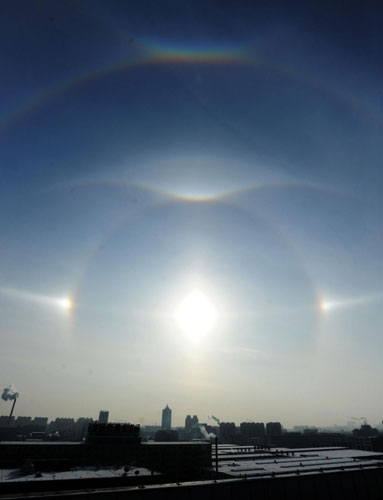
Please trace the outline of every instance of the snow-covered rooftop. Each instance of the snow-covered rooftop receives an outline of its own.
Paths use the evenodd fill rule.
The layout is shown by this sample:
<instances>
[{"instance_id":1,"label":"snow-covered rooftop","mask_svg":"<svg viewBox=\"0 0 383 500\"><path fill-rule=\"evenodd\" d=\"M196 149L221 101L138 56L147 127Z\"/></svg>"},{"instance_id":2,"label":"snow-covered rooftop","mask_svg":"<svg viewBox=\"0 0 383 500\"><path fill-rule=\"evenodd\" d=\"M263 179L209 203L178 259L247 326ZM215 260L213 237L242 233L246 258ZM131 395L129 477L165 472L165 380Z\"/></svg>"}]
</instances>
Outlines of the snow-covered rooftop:
<instances>
[{"instance_id":1,"label":"snow-covered rooftop","mask_svg":"<svg viewBox=\"0 0 383 500\"><path fill-rule=\"evenodd\" d=\"M234 447L225 446L219 455L219 471L233 477L253 477L269 475L304 474L340 470L350 470L363 467L383 467L383 453L335 447L329 448L291 449L282 448L267 450L249 450L244 453L244 447ZM232 453L227 453L228 449Z\"/></svg>"},{"instance_id":2,"label":"snow-covered rooftop","mask_svg":"<svg viewBox=\"0 0 383 500\"><path fill-rule=\"evenodd\" d=\"M35 473L29 474L23 474L20 469L0 469L0 482L40 481L49 480L87 479L121 477L125 475L129 477L152 475L150 470L140 467L133 467L126 472L123 466L118 467L76 467L66 471L59 471L43 472L38 478ZM156 475L159 473L153 473Z\"/></svg>"}]
</instances>

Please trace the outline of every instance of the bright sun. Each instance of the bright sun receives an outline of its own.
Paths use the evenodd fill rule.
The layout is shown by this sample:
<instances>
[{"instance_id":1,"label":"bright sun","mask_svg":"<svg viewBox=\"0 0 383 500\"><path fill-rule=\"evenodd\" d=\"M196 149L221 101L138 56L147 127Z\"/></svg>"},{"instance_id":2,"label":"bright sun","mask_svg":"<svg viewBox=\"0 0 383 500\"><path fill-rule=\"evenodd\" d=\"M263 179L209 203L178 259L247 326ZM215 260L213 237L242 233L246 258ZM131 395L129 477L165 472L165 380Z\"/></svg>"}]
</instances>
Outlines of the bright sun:
<instances>
[{"instance_id":1,"label":"bright sun","mask_svg":"<svg viewBox=\"0 0 383 500\"><path fill-rule=\"evenodd\" d=\"M215 308L206 296L199 291L192 291L181 303L176 310L174 316L177 323L182 330L189 335L190 339L196 341L201 340L203 336L211 330L215 324L217 319L217 314Z\"/></svg>"},{"instance_id":2,"label":"bright sun","mask_svg":"<svg viewBox=\"0 0 383 500\"><path fill-rule=\"evenodd\" d=\"M71 299L69 298L63 298L65 299L60 299L58 300L58 304L64 309L69 311L70 310L72 309L73 305L73 303Z\"/></svg>"}]
</instances>

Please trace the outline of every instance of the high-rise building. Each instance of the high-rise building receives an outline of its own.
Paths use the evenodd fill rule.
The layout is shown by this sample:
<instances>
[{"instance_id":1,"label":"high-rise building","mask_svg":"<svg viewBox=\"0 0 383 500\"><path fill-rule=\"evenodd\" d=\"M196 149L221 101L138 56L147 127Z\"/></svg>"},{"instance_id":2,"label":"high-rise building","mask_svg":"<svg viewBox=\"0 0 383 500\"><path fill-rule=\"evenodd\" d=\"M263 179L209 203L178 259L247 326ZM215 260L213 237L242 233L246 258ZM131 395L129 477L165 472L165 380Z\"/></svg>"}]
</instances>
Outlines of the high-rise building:
<instances>
[{"instance_id":1,"label":"high-rise building","mask_svg":"<svg viewBox=\"0 0 383 500\"><path fill-rule=\"evenodd\" d=\"M78 441L81 441L85 439L87 435L89 424L93 423L94 422L93 418L85 417L82 417L78 418L74 425L73 430L72 438Z\"/></svg>"},{"instance_id":2,"label":"high-rise building","mask_svg":"<svg viewBox=\"0 0 383 500\"><path fill-rule=\"evenodd\" d=\"M194 427L198 426L198 422L199 422L197 414L196 416L195 414L192 418L191 415L187 415L186 419L185 420L185 430L189 430L193 427Z\"/></svg>"},{"instance_id":3,"label":"high-rise building","mask_svg":"<svg viewBox=\"0 0 383 500\"><path fill-rule=\"evenodd\" d=\"M186 419L185 417L185 430L188 431L191 429L192 423L192 419L190 415L187 415Z\"/></svg>"},{"instance_id":4,"label":"high-rise building","mask_svg":"<svg viewBox=\"0 0 383 500\"><path fill-rule=\"evenodd\" d=\"M280 423L278 422L268 422L266 425L266 434L269 436L280 436L282 433L282 427Z\"/></svg>"},{"instance_id":5,"label":"high-rise building","mask_svg":"<svg viewBox=\"0 0 383 500\"><path fill-rule=\"evenodd\" d=\"M32 424L36 426L47 427L48 422L48 418L46 417L35 417L32 422Z\"/></svg>"},{"instance_id":6,"label":"high-rise building","mask_svg":"<svg viewBox=\"0 0 383 500\"><path fill-rule=\"evenodd\" d=\"M18 427L24 427L32 424L32 417L26 416L18 416L15 421L15 426Z\"/></svg>"},{"instance_id":7,"label":"high-rise building","mask_svg":"<svg viewBox=\"0 0 383 500\"><path fill-rule=\"evenodd\" d=\"M104 424L108 423L109 411L100 411L99 413L99 417L98 422L100 423L104 423Z\"/></svg>"},{"instance_id":8,"label":"high-rise building","mask_svg":"<svg viewBox=\"0 0 383 500\"><path fill-rule=\"evenodd\" d=\"M57 432L62 440L70 440L73 438L73 434L75 422L73 418L59 417L50 423L48 427L48 432L53 434Z\"/></svg>"},{"instance_id":9,"label":"high-rise building","mask_svg":"<svg viewBox=\"0 0 383 500\"><path fill-rule=\"evenodd\" d=\"M9 415L4 415L0 416L0 427L8 427L13 425L15 420L15 417L13 416L10 417Z\"/></svg>"},{"instance_id":10,"label":"high-rise building","mask_svg":"<svg viewBox=\"0 0 383 500\"><path fill-rule=\"evenodd\" d=\"M164 430L171 430L171 424L172 410L166 404L166 406L162 411L162 423L161 428Z\"/></svg>"},{"instance_id":11,"label":"high-rise building","mask_svg":"<svg viewBox=\"0 0 383 500\"><path fill-rule=\"evenodd\" d=\"M192 419L192 426L197 426L199 422L199 420L197 415L194 415Z\"/></svg>"},{"instance_id":12,"label":"high-rise building","mask_svg":"<svg viewBox=\"0 0 383 500\"><path fill-rule=\"evenodd\" d=\"M242 422L240 425L240 430L242 435L247 438L259 437L263 437L265 434L265 428L264 423L246 422Z\"/></svg>"},{"instance_id":13,"label":"high-rise building","mask_svg":"<svg viewBox=\"0 0 383 500\"><path fill-rule=\"evenodd\" d=\"M222 442L225 443L234 443L236 434L235 423L231 422L226 422L228 423L222 422L221 421L220 426L219 435Z\"/></svg>"}]
</instances>

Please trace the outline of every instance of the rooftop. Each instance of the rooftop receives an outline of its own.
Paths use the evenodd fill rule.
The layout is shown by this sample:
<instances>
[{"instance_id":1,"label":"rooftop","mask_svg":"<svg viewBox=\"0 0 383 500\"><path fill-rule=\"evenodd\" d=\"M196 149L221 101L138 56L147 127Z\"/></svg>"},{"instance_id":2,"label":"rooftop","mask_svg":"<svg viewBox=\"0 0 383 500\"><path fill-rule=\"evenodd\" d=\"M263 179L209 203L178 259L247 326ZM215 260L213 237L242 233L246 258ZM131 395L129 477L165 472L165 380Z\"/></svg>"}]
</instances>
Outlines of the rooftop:
<instances>
[{"instance_id":1,"label":"rooftop","mask_svg":"<svg viewBox=\"0 0 383 500\"><path fill-rule=\"evenodd\" d=\"M200 440L196 441L157 441L150 441L142 442L142 445L148 446L146 445L154 446L163 445L170 446L168 445L181 446L194 446L199 445L197 446L210 444L210 441L206 440Z\"/></svg>"},{"instance_id":2,"label":"rooftop","mask_svg":"<svg viewBox=\"0 0 383 500\"><path fill-rule=\"evenodd\" d=\"M84 444L83 442L73 441L59 441L61 440L53 441L35 440L31 439L33 440L7 441L0 441L0 446L3 445L15 445L19 446L30 445L46 445L59 446L57 445L66 446L83 446Z\"/></svg>"},{"instance_id":3,"label":"rooftop","mask_svg":"<svg viewBox=\"0 0 383 500\"><path fill-rule=\"evenodd\" d=\"M117 467L77 467L67 471L61 471L43 472L40 477L36 477L35 473L29 474L22 474L20 469L0 469L0 483L5 482L35 481L81 479L110 478L126 476L131 477L152 475L148 469L140 467L135 467L125 473L123 466ZM158 473L154 473L154 475L158 475Z\"/></svg>"},{"instance_id":4,"label":"rooftop","mask_svg":"<svg viewBox=\"0 0 383 500\"><path fill-rule=\"evenodd\" d=\"M255 450L251 447L227 446L219 448L219 472L230 477L255 477L297 474L319 473L369 467L383 467L383 453L337 447L327 448L294 449L280 448L273 448L269 450ZM213 457L215 451L213 446Z\"/></svg>"}]
</instances>

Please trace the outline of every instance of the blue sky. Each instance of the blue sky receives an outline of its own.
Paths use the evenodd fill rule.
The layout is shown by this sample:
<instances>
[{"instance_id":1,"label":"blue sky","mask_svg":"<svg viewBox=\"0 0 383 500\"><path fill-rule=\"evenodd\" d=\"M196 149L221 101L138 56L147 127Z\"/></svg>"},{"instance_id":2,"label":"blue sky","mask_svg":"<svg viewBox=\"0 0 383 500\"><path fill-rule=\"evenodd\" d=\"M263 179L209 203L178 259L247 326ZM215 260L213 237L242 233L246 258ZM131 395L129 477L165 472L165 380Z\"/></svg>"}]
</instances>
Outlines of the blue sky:
<instances>
[{"instance_id":1,"label":"blue sky","mask_svg":"<svg viewBox=\"0 0 383 500\"><path fill-rule=\"evenodd\" d=\"M113 419L148 424L160 422L160 411L167 402L173 409L174 424L181 424L186 414L197 413L202 421L213 413L223 420L280 420L284 425L344 423L349 415L365 414L372 423L381 422L381 407L378 401L382 345L382 145L383 109L381 85L382 35L382 9L371 3L354 8L336 2L311 4L206 2L145 2L11 2L2 6L0 41L3 74L0 86L0 315L2 382L15 385L21 394L15 411L25 415L96 416L101 408L109 410ZM175 321L176 311L196 290L214 313L214 325L203 334L187 325ZM61 306L66 297L74 304L69 311ZM3 414L8 412L7 402L1 402Z\"/></svg>"}]
</instances>

